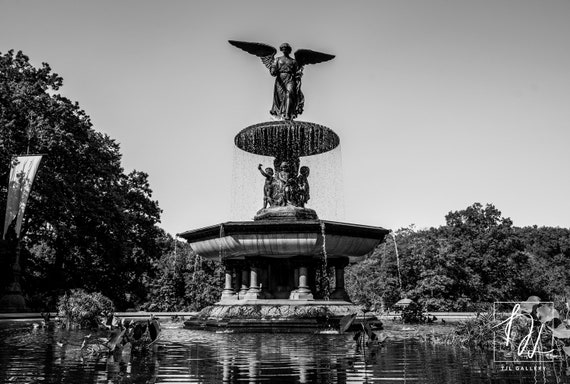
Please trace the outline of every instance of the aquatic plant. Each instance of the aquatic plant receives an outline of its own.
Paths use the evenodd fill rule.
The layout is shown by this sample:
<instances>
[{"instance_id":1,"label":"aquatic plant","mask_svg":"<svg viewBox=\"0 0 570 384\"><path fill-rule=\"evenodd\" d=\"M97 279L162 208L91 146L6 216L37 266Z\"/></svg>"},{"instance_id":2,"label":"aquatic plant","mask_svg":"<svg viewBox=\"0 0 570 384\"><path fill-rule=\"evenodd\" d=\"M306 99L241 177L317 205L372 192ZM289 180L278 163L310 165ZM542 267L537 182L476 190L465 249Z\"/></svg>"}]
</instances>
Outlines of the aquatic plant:
<instances>
[{"instance_id":1,"label":"aquatic plant","mask_svg":"<svg viewBox=\"0 0 570 384\"><path fill-rule=\"evenodd\" d=\"M460 322L456 327L453 337L451 338L452 344L459 344L465 346L476 346L485 349L490 349L493 345L493 338L496 331L495 327L498 322L495 318L493 313L489 312L485 312L483 313L478 313L476 317Z\"/></svg>"},{"instance_id":2,"label":"aquatic plant","mask_svg":"<svg viewBox=\"0 0 570 384\"><path fill-rule=\"evenodd\" d=\"M100 323L101 316L107 317L113 314L114 310L114 304L110 299L98 292L89 293L81 289L74 289L58 298L58 315L63 319L65 327L97 327Z\"/></svg>"},{"instance_id":3,"label":"aquatic plant","mask_svg":"<svg viewBox=\"0 0 570 384\"><path fill-rule=\"evenodd\" d=\"M543 302L538 296L531 296L527 300L514 305L510 314L502 318L495 327L500 334L500 346L516 358L531 359L537 357L553 358L570 356L570 324L568 319L570 307L567 301L563 307L563 316L552 302Z\"/></svg>"},{"instance_id":4,"label":"aquatic plant","mask_svg":"<svg viewBox=\"0 0 570 384\"><path fill-rule=\"evenodd\" d=\"M453 335L446 339L446 343L465 346L474 346L489 350L493 349L498 353L515 360L539 358L540 359L567 358L570 354L570 327L569 314L570 304L556 305L562 309L562 314L552 302L543 302L538 296L531 296L526 301L515 303L499 303L493 312L479 313L477 317L460 322L457 326ZM512 305L511 309L507 312L505 305Z\"/></svg>"}]
</instances>

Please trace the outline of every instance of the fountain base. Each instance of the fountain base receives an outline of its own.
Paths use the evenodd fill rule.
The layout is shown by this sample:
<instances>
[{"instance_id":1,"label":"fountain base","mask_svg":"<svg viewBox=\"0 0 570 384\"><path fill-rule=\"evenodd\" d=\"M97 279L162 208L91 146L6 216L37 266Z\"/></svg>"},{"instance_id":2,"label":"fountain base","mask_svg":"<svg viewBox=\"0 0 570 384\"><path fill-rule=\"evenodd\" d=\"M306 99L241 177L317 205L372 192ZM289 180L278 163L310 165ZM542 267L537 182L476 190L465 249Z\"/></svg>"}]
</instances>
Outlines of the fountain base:
<instances>
[{"instance_id":1,"label":"fountain base","mask_svg":"<svg viewBox=\"0 0 570 384\"><path fill-rule=\"evenodd\" d=\"M188 329L198 329L227 332L259 332L282 333L313 333L321 331L338 330L340 319L344 316L360 312L359 307L347 301L331 301L297 300L293 302L289 300L236 300L235 303L219 303L205 308L195 316L185 321L184 326ZM356 318L353 328L360 328L360 324L364 318L376 328L382 327L380 321L373 315L369 313Z\"/></svg>"},{"instance_id":2,"label":"fountain base","mask_svg":"<svg viewBox=\"0 0 570 384\"><path fill-rule=\"evenodd\" d=\"M273 207L262 209L258 211L254 218L255 221L261 220L280 221L292 221L313 220L317 220L318 218L316 211L312 209L293 206L289 205L290 206L277 207Z\"/></svg>"}]
</instances>

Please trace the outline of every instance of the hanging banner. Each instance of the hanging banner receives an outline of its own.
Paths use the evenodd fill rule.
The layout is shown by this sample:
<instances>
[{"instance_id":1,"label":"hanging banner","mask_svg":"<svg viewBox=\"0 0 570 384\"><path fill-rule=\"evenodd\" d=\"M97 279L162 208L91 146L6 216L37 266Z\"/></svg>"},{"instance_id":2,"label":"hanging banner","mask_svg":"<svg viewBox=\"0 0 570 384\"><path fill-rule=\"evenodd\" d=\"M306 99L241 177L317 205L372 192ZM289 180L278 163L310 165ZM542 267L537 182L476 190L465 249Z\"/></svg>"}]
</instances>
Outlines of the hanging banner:
<instances>
[{"instance_id":1,"label":"hanging banner","mask_svg":"<svg viewBox=\"0 0 570 384\"><path fill-rule=\"evenodd\" d=\"M35 176L37 170L42 157L41 155L33 155L31 156L20 156L13 158L11 165L10 177L9 181L5 220L3 234L4 239L10 225L14 225L14 229L19 239L25 209Z\"/></svg>"}]
</instances>

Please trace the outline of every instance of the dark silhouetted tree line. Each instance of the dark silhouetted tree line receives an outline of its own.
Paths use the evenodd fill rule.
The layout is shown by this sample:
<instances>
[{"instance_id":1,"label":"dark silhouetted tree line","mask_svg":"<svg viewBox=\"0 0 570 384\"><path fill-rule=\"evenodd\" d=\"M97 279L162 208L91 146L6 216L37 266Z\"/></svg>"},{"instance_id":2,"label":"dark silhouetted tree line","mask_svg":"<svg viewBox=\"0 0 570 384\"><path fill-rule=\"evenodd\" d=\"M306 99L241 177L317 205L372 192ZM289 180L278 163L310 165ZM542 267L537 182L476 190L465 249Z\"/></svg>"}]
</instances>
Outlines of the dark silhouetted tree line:
<instances>
[{"instance_id":1,"label":"dark silhouetted tree line","mask_svg":"<svg viewBox=\"0 0 570 384\"><path fill-rule=\"evenodd\" d=\"M157 201L153 200L147 174L139 171L123 172L119 145L108 136L93 129L89 116L75 103L57 93L64 81L44 62L40 68L34 67L22 52L0 54L0 164L4 168L0 172L0 211L3 222L6 203L10 161L13 155L44 154L29 199L21 234L22 286L31 307L41 309L46 305L54 307L56 298L69 289L79 287L89 291L98 291L111 298L119 309L138 305L153 300L155 276L162 273L162 256L172 253L174 240L158 227L161 211ZM2 286L9 282L15 247L12 240L1 243L0 269Z\"/></svg>"},{"instance_id":2,"label":"dark silhouetted tree line","mask_svg":"<svg viewBox=\"0 0 570 384\"><path fill-rule=\"evenodd\" d=\"M539 227L514 227L511 219L502 217L500 211L491 204L483 205L476 203L463 210L451 212L446 216L446 224L442 227L417 230L412 227L399 230L395 234L400 262L401 288L398 279L397 263L394 242L390 237L362 262L351 267L347 274L347 288L354 299L362 304L371 305L387 309L400 299L405 297L415 300L428 310L475 310L495 301L522 301L535 294L545 300L562 300L566 303L570 295L570 230L565 228Z\"/></svg>"}]
</instances>

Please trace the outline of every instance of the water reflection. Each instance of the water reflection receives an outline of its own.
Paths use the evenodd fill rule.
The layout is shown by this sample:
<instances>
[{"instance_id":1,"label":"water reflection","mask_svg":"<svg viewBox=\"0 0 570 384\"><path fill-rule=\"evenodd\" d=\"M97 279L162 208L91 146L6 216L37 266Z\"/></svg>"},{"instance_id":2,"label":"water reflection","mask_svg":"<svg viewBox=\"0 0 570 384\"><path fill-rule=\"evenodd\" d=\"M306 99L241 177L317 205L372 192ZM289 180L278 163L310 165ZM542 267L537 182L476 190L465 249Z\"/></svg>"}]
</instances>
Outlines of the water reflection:
<instances>
[{"instance_id":1,"label":"water reflection","mask_svg":"<svg viewBox=\"0 0 570 384\"><path fill-rule=\"evenodd\" d=\"M32 329L30 324L13 324L8 327L2 324L0 331L0 382L19 383L210 383L257 383L261 382L284 383L466 383L561 383L569 379L565 372L560 372L561 363L545 363L534 371L509 370L492 362L492 357L465 350L407 340L392 340L373 348L357 347L350 335L258 334L224 334L185 330L165 325L161 339L153 351L141 354L127 351L115 356L83 356L80 347L86 332L55 329Z\"/></svg>"}]
</instances>

